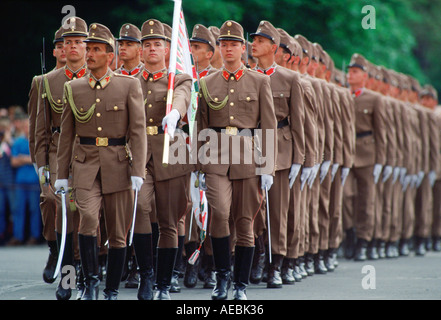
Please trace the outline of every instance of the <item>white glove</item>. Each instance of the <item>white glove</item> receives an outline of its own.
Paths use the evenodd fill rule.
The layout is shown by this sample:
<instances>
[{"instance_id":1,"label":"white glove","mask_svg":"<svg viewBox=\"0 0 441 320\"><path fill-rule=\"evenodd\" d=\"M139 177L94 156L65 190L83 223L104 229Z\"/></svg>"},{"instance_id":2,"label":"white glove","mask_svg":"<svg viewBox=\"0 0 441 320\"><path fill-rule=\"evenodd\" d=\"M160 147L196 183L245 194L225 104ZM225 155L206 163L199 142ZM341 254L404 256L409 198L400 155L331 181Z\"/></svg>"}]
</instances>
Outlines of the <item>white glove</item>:
<instances>
[{"instance_id":1,"label":"white glove","mask_svg":"<svg viewBox=\"0 0 441 320\"><path fill-rule=\"evenodd\" d=\"M299 164L292 164L289 175L289 185L291 189L301 168L301 165Z\"/></svg>"},{"instance_id":2,"label":"white glove","mask_svg":"<svg viewBox=\"0 0 441 320\"><path fill-rule=\"evenodd\" d=\"M56 191L57 192L61 191L62 188L66 193L68 190L68 179L57 179L55 182L54 187ZM41 169L40 167L39 170Z\"/></svg>"},{"instance_id":3,"label":"white glove","mask_svg":"<svg viewBox=\"0 0 441 320\"><path fill-rule=\"evenodd\" d=\"M264 174L261 177L261 189L270 189L273 183L273 177L272 175Z\"/></svg>"},{"instance_id":4,"label":"white glove","mask_svg":"<svg viewBox=\"0 0 441 320\"><path fill-rule=\"evenodd\" d=\"M143 179L141 177L135 176L131 176L132 188L132 189L136 191L140 191L141 188L143 184Z\"/></svg>"},{"instance_id":5,"label":"white glove","mask_svg":"<svg viewBox=\"0 0 441 320\"><path fill-rule=\"evenodd\" d=\"M374 179L374 183L377 184L378 181L381 173L382 169L383 166L380 164L375 164L373 172Z\"/></svg>"},{"instance_id":6,"label":"white glove","mask_svg":"<svg viewBox=\"0 0 441 320\"><path fill-rule=\"evenodd\" d=\"M402 189L404 193L405 190L406 191L407 188L412 180L412 176L410 175L406 175L403 180L403 184L402 182L403 187Z\"/></svg>"},{"instance_id":7,"label":"white glove","mask_svg":"<svg viewBox=\"0 0 441 320\"><path fill-rule=\"evenodd\" d=\"M418 175L417 176L416 186L417 188L420 187L421 184L423 180L425 175L424 171L419 171Z\"/></svg>"},{"instance_id":8,"label":"white glove","mask_svg":"<svg viewBox=\"0 0 441 320\"><path fill-rule=\"evenodd\" d=\"M38 175L39 181L45 181L44 172L43 174L44 167L39 167L38 169L38 173L37 171Z\"/></svg>"},{"instance_id":9,"label":"white glove","mask_svg":"<svg viewBox=\"0 0 441 320\"><path fill-rule=\"evenodd\" d=\"M337 163L335 163L332 165L331 174L331 182L333 182L336 174L338 170L338 168L341 166Z\"/></svg>"},{"instance_id":10,"label":"white glove","mask_svg":"<svg viewBox=\"0 0 441 320\"><path fill-rule=\"evenodd\" d=\"M403 167L401 167L400 170L400 182L404 187L406 175L407 171L407 169Z\"/></svg>"},{"instance_id":11,"label":"white glove","mask_svg":"<svg viewBox=\"0 0 441 320\"><path fill-rule=\"evenodd\" d=\"M312 171L308 179L308 186L311 188L317 176L318 172L320 168L320 164L317 164L313 166Z\"/></svg>"},{"instance_id":12,"label":"white glove","mask_svg":"<svg viewBox=\"0 0 441 320\"><path fill-rule=\"evenodd\" d=\"M393 167L388 165L384 167L383 172L383 177L382 182L384 183L389 179L393 172Z\"/></svg>"},{"instance_id":13,"label":"white glove","mask_svg":"<svg viewBox=\"0 0 441 320\"><path fill-rule=\"evenodd\" d=\"M341 176L342 186L343 187L349 174L350 170L351 169L347 167L343 167L341 172Z\"/></svg>"},{"instance_id":14,"label":"white glove","mask_svg":"<svg viewBox=\"0 0 441 320\"><path fill-rule=\"evenodd\" d=\"M320 185L324 180L329 170L331 163L331 161L327 160L322 163L320 170Z\"/></svg>"},{"instance_id":15,"label":"white glove","mask_svg":"<svg viewBox=\"0 0 441 320\"><path fill-rule=\"evenodd\" d=\"M301 185L301 190L303 190L305 184L308 180L309 176L312 174L313 168L314 167L303 167L302 172L300 177Z\"/></svg>"},{"instance_id":16,"label":"white glove","mask_svg":"<svg viewBox=\"0 0 441 320\"><path fill-rule=\"evenodd\" d=\"M431 187L433 188L434 185L436 181L437 177L437 176L436 172L432 170L432 171L429 172L428 176L430 183Z\"/></svg>"},{"instance_id":17,"label":"white glove","mask_svg":"<svg viewBox=\"0 0 441 320\"><path fill-rule=\"evenodd\" d=\"M418 174L414 174L416 175L412 175L411 180L411 187L413 187L413 188L417 186L418 180Z\"/></svg>"},{"instance_id":18,"label":"white glove","mask_svg":"<svg viewBox=\"0 0 441 320\"><path fill-rule=\"evenodd\" d=\"M165 126L167 126L167 131L171 138L173 139L177 124L180 119L180 115L178 110L174 109L172 109L169 114L168 114L163 118L162 122L162 126L163 130L165 130Z\"/></svg>"},{"instance_id":19,"label":"white glove","mask_svg":"<svg viewBox=\"0 0 441 320\"><path fill-rule=\"evenodd\" d=\"M392 183L395 183L398 179L400 176L401 168L399 167L395 167L393 170L393 179Z\"/></svg>"}]
</instances>

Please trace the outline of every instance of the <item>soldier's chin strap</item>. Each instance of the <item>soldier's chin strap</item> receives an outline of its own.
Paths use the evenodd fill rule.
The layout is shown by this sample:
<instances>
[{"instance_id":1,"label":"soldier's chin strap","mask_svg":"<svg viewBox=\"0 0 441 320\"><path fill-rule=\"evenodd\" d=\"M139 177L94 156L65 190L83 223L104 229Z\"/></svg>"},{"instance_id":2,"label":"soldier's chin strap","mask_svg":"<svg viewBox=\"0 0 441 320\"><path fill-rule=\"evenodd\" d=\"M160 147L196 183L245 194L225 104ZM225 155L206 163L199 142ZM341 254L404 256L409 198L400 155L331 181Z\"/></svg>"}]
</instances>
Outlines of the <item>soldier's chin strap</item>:
<instances>
[{"instance_id":1,"label":"soldier's chin strap","mask_svg":"<svg viewBox=\"0 0 441 320\"><path fill-rule=\"evenodd\" d=\"M66 192L63 187L60 190L55 193L57 194L61 194L62 208L62 236L59 254L56 267L53 278L56 279L60 271L63 258L64 254L66 238L67 229L66 204Z\"/></svg>"}]
</instances>

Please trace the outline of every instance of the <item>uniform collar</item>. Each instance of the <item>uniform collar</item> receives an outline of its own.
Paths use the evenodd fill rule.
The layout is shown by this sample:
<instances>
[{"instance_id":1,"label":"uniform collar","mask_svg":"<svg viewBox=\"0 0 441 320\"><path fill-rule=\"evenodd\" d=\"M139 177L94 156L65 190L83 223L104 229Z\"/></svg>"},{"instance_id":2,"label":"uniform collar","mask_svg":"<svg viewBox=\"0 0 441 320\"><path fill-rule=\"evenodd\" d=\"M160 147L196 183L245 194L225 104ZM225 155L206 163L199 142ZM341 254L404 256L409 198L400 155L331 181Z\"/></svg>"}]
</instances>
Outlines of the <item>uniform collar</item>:
<instances>
[{"instance_id":1,"label":"uniform collar","mask_svg":"<svg viewBox=\"0 0 441 320\"><path fill-rule=\"evenodd\" d=\"M159 71L152 73L150 73L145 67L142 73L142 75L143 79L147 81L147 80L152 81L156 81L167 75L167 69L165 68ZM150 77L153 80L149 80Z\"/></svg>"},{"instance_id":2,"label":"uniform collar","mask_svg":"<svg viewBox=\"0 0 441 320\"><path fill-rule=\"evenodd\" d=\"M86 64L84 64L81 68L76 71L72 71L66 64L64 67L64 72L68 79L71 80L75 78L80 78L84 76L86 74L87 70Z\"/></svg>"},{"instance_id":3,"label":"uniform collar","mask_svg":"<svg viewBox=\"0 0 441 320\"><path fill-rule=\"evenodd\" d=\"M255 70L260 73L270 76L274 73L275 73L277 65L276 63L272 63L274 64L270 67L266 69L263 69L257 66L256 66Z\"/></svg>"},{"instance_id":4,"label":"uniform collar","mask_svg":"<svg viewBox=\"0 0 441 320\"><path fill-rule=\"evenodd\" d=\"M210 64L209 66L198 73L200 79L201 78L207 76L210 71L212 68L212 67Z\"/></svg>"},{"instance_id":5,"label":"uniform collar","mask_svg":"<svg viewBox=\"0 0 441 320\"><path fill-rule=\"evenodd\" d=\"M359 97L363 92L364 91L364 87L362 88L361 88L357 90L354 92L352 92L352 96L355 98Z\"/></svg>"},{"instance_id":6,"label":"uniform collar","mask_svg":"<svg viewBox=\"0 0 441 320\"><path fill-rule=\"evenodd\" d=\"M110 82L113 75L113 73L109 68L108 71L101 79L97 79L91 74L90 74L88 82L91 88L94 89L99 87L104 89Z\"/></svg>"},{"instance_id":7,"label":"uniform collar","mask_svg":"<svg viewBox=\"0 0 441 320\"><path fill-rule=\"evenodd\" d=\"M226 81L233 80L239 81L241 79L245 72L245 68L243 64L242 63L241 67L234 72L230 72L223 67L222 71L222 75L223 77Z\"/></svg>"},{"instance_id":8,"label":"uniform collar","mask_svg":"<svg viewBox=\"0 0 441 320\"><path fill-rule=\"evenodd\" d=\"M138 74L141 70L143 66L143 65L141 62L139 65L134 68L130 70L125 69L124 66L121 66L121 74L125 75L134 76Z\"/></svg>"}]
</instances>

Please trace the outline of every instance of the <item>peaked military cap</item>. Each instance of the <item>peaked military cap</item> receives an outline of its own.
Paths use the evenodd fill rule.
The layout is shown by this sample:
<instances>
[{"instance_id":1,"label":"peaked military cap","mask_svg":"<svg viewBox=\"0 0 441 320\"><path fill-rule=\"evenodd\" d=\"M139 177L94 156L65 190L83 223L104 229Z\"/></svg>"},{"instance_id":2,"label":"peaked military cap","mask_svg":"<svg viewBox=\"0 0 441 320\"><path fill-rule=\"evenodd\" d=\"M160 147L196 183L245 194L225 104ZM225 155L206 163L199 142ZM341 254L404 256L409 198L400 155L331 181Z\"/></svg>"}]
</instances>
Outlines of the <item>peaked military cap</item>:
<instances>
[{"instance_id":1,"label":"peaked military cap","mask_svg":"<svg viewBox=\"0 0 441 320\"><path fill-rule=\"evenodd\" d=\"M138 27L130 23L126 23L121 27L119 35L118 41L127 40L125 41L141 42L141 32Z\"/></svg>"},{"instance_id":2,"label":"peaked military cap","mask_svg":"<svg viewBox=\"0 0 441 320\"><path fill-rule=\"evenodd\" d=\"M426 83L420 92L420 97L426 96L428 95L435 99L436 100L438 100L437 91L432 85Z\"/></svg>"},{"instance_id":3,"label":"peaked military cap","mask_svg":"<svg viewBox=\"0 0 441 320\"><path fill-rule=\"evenodd\" d=\"M163 23L158 20L154 19L149 19L143 23L141 31L142 35L141 40L152 39L161 39L166 40Z\"/></svg>"},{"instance_id":4,"label":"peaked military cap","mask_svg":"<svg viewBox=\"0 0 441 320\"><path fill-rule=\"evenodd\" d=\"M280 28L277 28L277 30L279 34L280 39L279 46L287 50L292 56L293 54L293 44L291 40L291 36L284 30Z\"/></svg>"},{"instance_id":5,"label":"peaked military cap","mask_svg":"<svg viewBox=\"0 0 441 320\"><path fill-rule=\"evenodd\" d=\"M191 36L190 42L201 42L210 45L213 50L215 49L216 41L212 33L209 29L204 26L200 24L196 24L193 29L192 38Z\"/></svg>"},{"instance_id":6,"label":"peaked military cap","mask_svg":"<svg viewBox=\"0 0 441 320\"><path fill-rule=\"evenodd\" d=\"M220 33L220 29L218 27L214 26L210 26L209 28L208 26L208 30L212 33L216 43L216 45L220 45L219 44L218 38Z\"/></svg>"},{"instance_id":7,"label":"peaked military cap","mask_svg":"<svg viewBox=\"0 0 441 320\"><path fill-rule=\"evenodd\" d=\"M292 49L292 55L300 57L302 60L303 56L303 50L299 43L298 42L294 37L290 36L290 41Z\"/></svg>"},{"instance_id":8,"label":"peaked military cap","mask_svg":"<svg viewBox=\"0 0 441 320\"><path fill-rule=\"evenodd\" d=\"M298 42L302 49L303 55L309 57L310 59L313 52L312 53L310 46L310 42L303 36L299 34L298 34L294 36L294 39Z\"/></svg>"},{"instance_id":9,"label":"peaked military cap","mask_svg":"<svg viewBox=\"0 0 441 320\"><path fill-rule=\"evenodd\" d=\"M168 24L164 23L163 23L165 39L166 41L171 42L172 33L172 29Z\"/></svg>"},{"instance_id":10,"label":"peaked military cap","mask_svg":"<svg viewBox=\"0 0 441 320\"><path fill-rule=\"evenodd\" d=\"M280 45L280 35L277 29L268 21L262 20L259 24L258 28L256 32L251 34L250 36L252 37L257 36L261 36L271 40L278 46Z\"/></svg>"},{"instance_id":11,"label":"peaked military cap","mask_svg":"<svg viewBox=\"0 0 441 320\"><path fill-rule=\"evenodd\" d=\"M368 71L368 64L367 60L360 54L356 53L352 55L351 60L348 66L348 68L355 67L359 68L366 72Z\"/></svg>"},{"instance_id":12,"label":"peaked military cap","mask_svg":"<svg viewBox=\"0 0 441 320\"><path fill-rule=\"evenodd\" d=\"M64 28L64 32L62 33L62 37L75 36L80 36L87 37L88 35L88 30L86 22L82 19L78 17L69 17L65 22L62 27Z\"/></svg>"},{"instance_id":13,"label":"peaked military cap","mask_svg":"<svg viewBox=\"0 0 441 320\"><path fill-rule=\"evenodd\" d=\"M326 62L327 62L326 59L323 48L322 47L319 43L314 43L311 45L313 45L316 57L318 62L322 62L320 63L327 65Z\"/></svg>"},{"instance_id":14,"label":"peaked military cap","mask_svg":"<svg viewBox=\"0 0 441 320\"><path fill-rule=\"evenodd\" d=\"M64 40L62 36L63 32L64 33L65 30L62 25L55 33L53 42L54 44L58 42L63 42Z\"/></svg>"},{"instance_id":15,"label":"peaked military cap","mask_svg":"<svg viewBox=\"0 0 441 320\"><path fill-rule=\"evenodd\" d=\"M107 44L111 46L114 52L115 48L115 40L113 35L109 29L105 26L101 24L97 23L94 23L90 25L89 30L89 34L85 41L86 42L94 42Z\"/></svg>"},{"instance_id":16,"label":"peaked military cap","mask_svg":"<svg viewBox=\"0 0 441 320\"><path fill-rule=\"evenodd\" d=\"M244 43L245 43L243 28L240 24L232 20L228 20L221 26L218 39L220 41L225 40L229 40L240 41Z\"/></svg>"}]
</instances>

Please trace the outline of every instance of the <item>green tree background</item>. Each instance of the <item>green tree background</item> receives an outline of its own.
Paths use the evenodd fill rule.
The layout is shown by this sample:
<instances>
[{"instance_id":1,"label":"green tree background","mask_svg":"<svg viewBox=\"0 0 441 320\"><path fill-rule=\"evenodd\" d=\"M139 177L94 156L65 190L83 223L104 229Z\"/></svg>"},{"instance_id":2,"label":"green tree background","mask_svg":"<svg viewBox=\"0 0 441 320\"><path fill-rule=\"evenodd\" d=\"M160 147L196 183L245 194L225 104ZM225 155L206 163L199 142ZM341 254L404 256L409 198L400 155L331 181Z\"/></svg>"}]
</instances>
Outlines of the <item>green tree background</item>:
<instances>
[{"instance_id":1,"label":"green tree background","mask_svg":"<svg viewBox=\"0 0 441 320\"><path fill-rule=\"evenodd\" d=\"M242 24L246 33L255 32L260 21L267 20L291 34L302 34L311 41L320 43L324 49L328 51L338 68L342 68L348 64L353 53L357 52L362 54L373 63L411 75L418 79L422 85L430 83L441 91L441 70L439 60L441 53L441 1L419 0L275 0L183 0L183 8L189 34L196 23L219 26L226 20L232 19ZM46 60L47 70L53 69L55 62L51 55L53 35L65 15L61 11L64 5L74 5L77 15L85 19L88 24L99 22L108 26L117 37L122 24L126 22L134 23L141 28L143 22L150 18L155 18L172 25L173 2L169 0L89 1L58 1L52 0L22 1L3 1L0 5L0 26L5 40L0 48L0 54L6 73L1 79L2 96L0 107L16 104L26 106L29 87L33 76L40 73L40 53L42 49L42 36L46 39ZM361 23L365 15L361 9L366 5L374 6L376 13L376 29L363 29Z\"/></svg>"}]
</instances>

